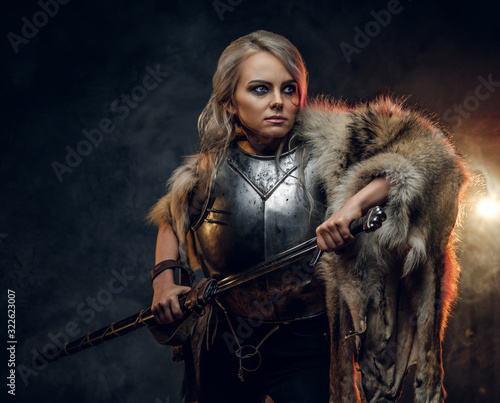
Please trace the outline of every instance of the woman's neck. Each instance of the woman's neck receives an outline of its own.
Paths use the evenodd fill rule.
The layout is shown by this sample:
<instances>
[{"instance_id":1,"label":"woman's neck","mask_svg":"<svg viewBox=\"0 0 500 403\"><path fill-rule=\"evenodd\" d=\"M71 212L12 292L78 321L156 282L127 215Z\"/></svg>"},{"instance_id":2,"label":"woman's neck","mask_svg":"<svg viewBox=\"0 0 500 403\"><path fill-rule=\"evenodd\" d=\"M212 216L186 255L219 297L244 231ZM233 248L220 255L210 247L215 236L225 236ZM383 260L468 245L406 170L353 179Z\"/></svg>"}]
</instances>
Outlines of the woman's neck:
<instances>
[{"instance_id":1,"label":"woman's neck","mask_svg":"<svg viewBox=\"0 0 500 403\"><path fill-rule=\"evenodd\" d=\"M250 135L246 135L246 139L242 139L237 142L238 146L248 153L256 155L264 156L275 155L280 148L282 142L286 142L285 143L283 148L286 148L286 143L288 136L283 138L267 139L258 139Z\"/></svg>"},{"instance_id":2,"label":"woman's neck","mask_svg":"<svg viewBox=\"0 0 500 403\"><path fill-rule=\"evenodd\" d=\"M241 140L237 142L237 143L239 147L248 153L256 155L265 156L273 155L276 154L279 148L279 144L276 146L273 145L272 147L266 146L260 144L256 146L251 144L248 140Z\"/></svg>"}]
</instances>

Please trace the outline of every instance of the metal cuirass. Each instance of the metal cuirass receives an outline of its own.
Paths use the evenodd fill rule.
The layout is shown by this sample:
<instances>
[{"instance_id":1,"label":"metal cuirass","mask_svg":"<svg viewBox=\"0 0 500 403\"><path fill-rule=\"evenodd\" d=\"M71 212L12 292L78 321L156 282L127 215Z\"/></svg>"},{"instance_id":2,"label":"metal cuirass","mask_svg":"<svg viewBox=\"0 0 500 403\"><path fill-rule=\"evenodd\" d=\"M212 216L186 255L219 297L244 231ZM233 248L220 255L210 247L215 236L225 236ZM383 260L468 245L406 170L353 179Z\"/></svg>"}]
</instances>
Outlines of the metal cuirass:
<instances>
[{"instance_id":1,"label":"metal cuirass","mask_svg":"<svg viewBox=\"0 0 500 403\"><path fill-rule=\"evenodd\" d=\"M295 159L297 148L281 155L277 166L275 156L259 156L247 153L237 146L228 148L227 156L214 173L206 202L201 215L193 227L196 248L200 262L207 277L221 279L229 275L242 272L314 237L316 227L323 221L325 209L325 197L319 185L313 186L313 172L309 163L304 168L304 183L314 202L312 208L304 190L298 179L298 169ZM219 294L218 299L230 313L247 317L257 317L269 322L278 322L310 317L325 310L323 286L314 271L310 269L305 261L298 261L252 280Z\"/></svg>"}]
</instances>

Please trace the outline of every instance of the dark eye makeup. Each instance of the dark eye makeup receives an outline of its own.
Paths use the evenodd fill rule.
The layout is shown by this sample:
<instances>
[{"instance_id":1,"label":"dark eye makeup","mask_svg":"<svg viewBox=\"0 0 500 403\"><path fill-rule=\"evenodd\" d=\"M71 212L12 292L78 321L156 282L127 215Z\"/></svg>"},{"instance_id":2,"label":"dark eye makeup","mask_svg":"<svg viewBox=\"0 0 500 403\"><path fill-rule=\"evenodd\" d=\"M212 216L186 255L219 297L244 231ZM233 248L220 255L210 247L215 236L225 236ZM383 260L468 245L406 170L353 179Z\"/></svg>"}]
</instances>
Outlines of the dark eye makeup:
<instances>
[{"instance_id":1,"label":"dark eye makeup","mask_svg":"<svg viewBox=\"0 0 500 403\"><path fill-rule=\"evenodd\" d=\"M269 91L268 90L267 86L263 85L260 85L250 88L250 91L255 93L259 95L264 94L265 94Z\"/></svg>"},{"instance_id":2,"label":"dark eye makeup","mask_svg":"<svg viewBox=\"0 0 500 403\"><path fill-rule=\"evenodd\" d=\"M267 85L261 84L262 85L257 85L249 88L249 91L257 94L258 95L262 95L266 94L270 91L269 90ZM296 93L297 89L295 84L288 84L283 87L282 92L287 95L292 95Z\"/></svg>"},{"instance_id":3,"label":"dark eye makeup","mask_svg":"<svg viewBox=\"0 0 500 403\"><path fill-rule=\"evenodd\" d=\"M291 95L295 94L296 90L296 85L289 84L284 87L282 91L286 94Z\"/></svg>"}]
</instances>

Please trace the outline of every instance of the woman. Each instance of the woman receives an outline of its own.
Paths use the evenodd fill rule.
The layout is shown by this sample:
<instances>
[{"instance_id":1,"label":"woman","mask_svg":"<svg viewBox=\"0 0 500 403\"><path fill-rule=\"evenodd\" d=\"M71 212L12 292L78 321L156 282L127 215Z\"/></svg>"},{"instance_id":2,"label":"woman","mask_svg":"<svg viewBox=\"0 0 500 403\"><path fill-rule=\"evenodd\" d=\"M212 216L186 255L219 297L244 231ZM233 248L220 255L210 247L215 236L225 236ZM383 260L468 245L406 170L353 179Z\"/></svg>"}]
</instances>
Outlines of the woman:
<instances>
[{"instance_id":1,"label":"woman","mask_svg":"<svg viewBox=\"0 0 500 403\"><path fill-rule=\"evenodd\" d=\"M276 402L320 402L329 400L329 370L340 379L350 381L329 360L330 347L326 335L330 329L332 341L338 336L333 322L328 326L324 312L327 303L331 319L339 312L336 298L341 294L348 307L354 335L365 333L370 304L378 294L371 287L360 295L362 286L356 290L351 280L346 281L346 295L328 269L339 264L348 279L350 267L366 264L366 259L356 258L355 251L377 247L374 258L382 260L378 273L387 272L388 260L396 261L408 271L407 259L413 252L423 254L420 239L408 235L407 221L420 201L426 164L415 168L404 139L392 150L399 138L391 124L394 115L406 116L396 105L384 100L375 104L368 113L381 118L381 122L369 124L368 119L356 119L355 111L325 102L307 106L307 73L299 52L287 39L269 32L258 31L235 40L221 55L213 81L213 94L199 120L199 130L202 137L200 153L190 158L172 177L170 191L153 209L150 216L159 226L156 254L156 266L152 273L153 297L152 310L158 323L169 323L183 316L177 297L191 288L174 284L173 267L202 268L206 276L219 280L231 275L248 271L251 267L280 255L316 236L318 248L329 253L321 261L327 286L327 299L319 274L306 268L305 260L292 263L219 294L208 313L201 317L191 341L199 402L261 402L267 394ZM363 238L355 242L348 225L372 207L385 202L395 217L405 215L402 225L392 225L376 239ZM461 179L454 152L443 144L444 138L431 140L439 149L436 154L446 154L446 162L435 164L437 169L453 171L452 190L457 194ZM445 232L449 233L454 221L455 215L446 222ZM395 252L389 260L381 250L387 247ZM383 279L375 282L379 290L384 283ZM335 358L342 356L334 349Z\"/></svg>"}]
</instances>

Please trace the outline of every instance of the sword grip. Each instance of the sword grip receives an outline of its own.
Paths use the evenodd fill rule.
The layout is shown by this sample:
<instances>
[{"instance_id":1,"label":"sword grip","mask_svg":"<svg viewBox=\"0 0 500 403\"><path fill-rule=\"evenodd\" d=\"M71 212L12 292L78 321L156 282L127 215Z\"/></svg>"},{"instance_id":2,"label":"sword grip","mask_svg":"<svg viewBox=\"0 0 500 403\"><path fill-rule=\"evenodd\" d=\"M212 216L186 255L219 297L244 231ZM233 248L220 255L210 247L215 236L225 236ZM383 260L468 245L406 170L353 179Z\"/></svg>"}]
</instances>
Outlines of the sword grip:
<instances>
[{"instance_id":1,"label":"sword grip","mask_svg":"<svg viewBox=\"0 0 500 403\"><path fill-rule=\"evenodd\" d=\"M349 229L352 235L355 236L362 232L372 232L376 230L381 227L382 223L386 220L386 214L379 206L375 206L368 211L366 215L362 217L351 222L349 226ZM317 246L316 251L311 260L308 266L315 267L323 253Z\"/></svg>"},{"instance_id":2,"label":"sword grip","mask_svg":"<svg viewBox=\"0 0 500 403\"><path fill-rule=\"evenodd\" d=\"M179 304L182 311L183 312L185 313L187 310L185 304L187 297L188 293L183 293L185 294L180 294L178 297Z\"/></svg>"},{"instance_id":3,"label":"sword grip","mask_svg":"<svg viewBox=\"0 0 500 403\"><path fill-rule=\"evenodd\" d=\"M385 213L378 205L368 211L366 215L354 221L349 225L349 229L352 235L355 236L361 232L372 232L380 228L387 217Z\"/></svg>"}]
</instances>

